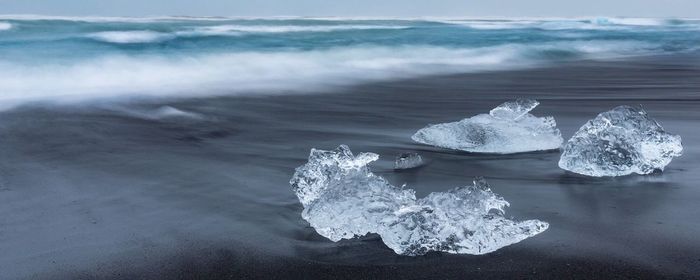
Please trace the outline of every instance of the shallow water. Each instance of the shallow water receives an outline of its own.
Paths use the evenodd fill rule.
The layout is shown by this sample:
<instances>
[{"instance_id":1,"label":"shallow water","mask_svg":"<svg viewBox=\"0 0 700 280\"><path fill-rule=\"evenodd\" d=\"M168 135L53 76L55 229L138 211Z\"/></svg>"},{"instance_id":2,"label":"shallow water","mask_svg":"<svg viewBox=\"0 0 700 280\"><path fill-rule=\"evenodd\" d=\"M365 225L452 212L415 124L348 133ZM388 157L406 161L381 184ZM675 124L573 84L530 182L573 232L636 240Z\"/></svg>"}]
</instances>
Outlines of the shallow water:
<instances>
[{"instance_id":1,"label":"shallow water","mask_svg":"<svg viewBox=\"0 0 700 280\"><path fill-rule=\"evenodd\" d=\"M273 277L352 278L491 277L496 278L553 277L608 278L621 275L642 278L698 276L700 227L699 148L700 68L697 55L678 55L606 62L576 62L552 68L433 77L344 87L320 94L256 97L223 97L92 102L67 105L36 103L1 112L0 179L0 268L5 278L240 278ZM406 183L422 197L432 192L470 184L472 177L485 176L494 191L512 203L506 214L517 219L540 219L551 223L546 232L485 256L466 256L435 253L420 257L395 256L375 235L333 244L318 235L300 216L301 208L288 183L294 168L306 162L310 148L332 149L340 144L348 144L354 152L373 151L381 156L371 169L397 186ZM674 160L663 173L615 178L590 178L568 173L557 167L559 151L502 155L469 154L430 147L411 142L410 136L425 124L452 121L490 110L501 102L518 97L535 98L542 103L532 113L538 116L553 115L566 139L595 114L623 104L640 104L670 132L683 136L684 155ZM419 152L427 164L421 168L394 172L393 159L402 152Z\"/></svg>"}]
</instances>

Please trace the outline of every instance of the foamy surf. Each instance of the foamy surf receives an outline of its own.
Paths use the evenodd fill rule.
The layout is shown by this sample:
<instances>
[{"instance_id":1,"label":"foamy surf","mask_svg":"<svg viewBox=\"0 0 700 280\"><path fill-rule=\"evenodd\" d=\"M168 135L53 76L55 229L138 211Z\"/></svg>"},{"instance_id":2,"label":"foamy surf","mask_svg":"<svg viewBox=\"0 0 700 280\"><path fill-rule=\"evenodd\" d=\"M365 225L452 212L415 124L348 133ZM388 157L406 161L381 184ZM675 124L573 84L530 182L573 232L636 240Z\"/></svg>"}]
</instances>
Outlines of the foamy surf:
<instances>
[{"instance_id":1,"label":"foamy surf","mask_svg":"<svg viewBox=\"0 0 700 280\"><path fill-rule=\"evenodd\" d=\"M37 65L24 65L16 63L0 63L0 102L9 103L36 100L66 101L125 96L199 96L229 94L254 94L296 91L320 90L328 87L373 81L408 77L478 71L514 69L549 63L552 55L566 53L572 57L596 59L619 57L632 53L641 53L646 48L650 53L657 46L626 41L603 42L591 41L535 45L514 44L479 48L450 48L426 46L384 47L341 47L324 50L304 51L249 52L170 56L164 55L116 55L79 60L69 64L59 63L44 63Z\"/></svg>"},{"instance_id":2,"label":"foamy surf","mask_svg":"<svg viewBox=\"0 0 700 280\"><path fill-rule=\"evenodd\" d=\"M8 30L12 28L13 26L12 24L5 22L0 22L0 31Z\"/></svg>"},{"instance_id":3,"label":"foamy surf","mask_svg":"<svg viewBox=\"0 0 700 280\"><path fill-rule=\"evenodd\" d=\"M384 30L401 29L410 28L407 26L391 26L369 25L318 25L314 26L284 25L218 25L214 26L208 26L195 29L194 32L184 33L190 35L202 34L205 35L225 35L247 33L279 33L302 32L328 32L339 31L362 30Z\"/></svg>"},{"instance_id":4,"label":"foamy surf","mask_svg":"<svg viewBox=\"0 0 700 280\"><path fill-rule=\"evenodd\" d=\"M665 19L645 18L614 18L601 17L597 18L565 19L549 19L545 20L539 19L471 19L441 20L437 22L462 26L474 29L491 30L526 29L559 30L634 30L636 28L667 28L680 30L687 29L696 29L700 28L700 22L692 20L687 20L681 21Z\"/></svg>"},{"instance_id":5,"label":"foamy surf","mask_svg":"<svg viewBox=\"0 0 700 280\"><path fill-rule=\"evenodd\" d=\"M262 19L244 18L151 17L147 18L8 16L0 16L0 27L13 32L2 32L0 53L7 54L0 57L0 108L31 101L72 101L139 96L177 97L253 94L280 94L315 91L367 82L432 75L513 69L554 64L577 59L618 59L631 56L652 55L696 51L700 34L692 31L700 25L698 20L689 19L590 18L586 19L436 19L268 18Z\"/></svg>"},{"instance_id":6,"label":"foamy surf","mask_svg":"<svg viewBox=\"0 0 700 280\"><path fill-rule=\"evenodd\" d=\"M125 44L134 43L150 43L163 41L174 38L174 35L165 33L151 31L145 30L138 30L134 31L109 31L93 33L88 35L87 37L100 41L111 43Z\"/></svg>"}]
</instances>

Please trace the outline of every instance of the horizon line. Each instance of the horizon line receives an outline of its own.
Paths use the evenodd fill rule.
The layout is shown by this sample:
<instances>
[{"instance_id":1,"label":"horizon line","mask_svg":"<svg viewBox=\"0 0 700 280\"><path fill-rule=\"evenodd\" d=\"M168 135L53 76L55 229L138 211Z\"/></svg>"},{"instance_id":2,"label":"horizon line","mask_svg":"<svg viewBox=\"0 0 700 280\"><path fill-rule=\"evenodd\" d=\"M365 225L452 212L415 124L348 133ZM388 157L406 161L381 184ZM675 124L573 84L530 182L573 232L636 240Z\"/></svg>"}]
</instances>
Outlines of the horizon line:
<instances>
[{"instance_id":1,"label":"horizon line","mask_svg":"<svg viewBox=\"0 0 700 280\"><path fill-rule=\"evenodd\" d=\"M58 15L36 14L0 14L0 19L5 20L57 20L90 19L96 20L103 19L145 19L154 20L163 19L220 20L251 19L305 19L328 20L425 20L436 19L440 20L459 19L477 19L492 20L507 19L512 20L517 19L528 20L526 19L539 20L581 20L601 18L644 19L659 19L700 20L700 18L687 17L667 16L650 17L644 16L616 16L602 15L580 16L499 16L495 15L483 16L434 16L430 15L422 16L319 16L291 15L251 16L230 15L226 16L218 15L147 15L139 16L99 15Z\"/></svg>"}]
</instances>

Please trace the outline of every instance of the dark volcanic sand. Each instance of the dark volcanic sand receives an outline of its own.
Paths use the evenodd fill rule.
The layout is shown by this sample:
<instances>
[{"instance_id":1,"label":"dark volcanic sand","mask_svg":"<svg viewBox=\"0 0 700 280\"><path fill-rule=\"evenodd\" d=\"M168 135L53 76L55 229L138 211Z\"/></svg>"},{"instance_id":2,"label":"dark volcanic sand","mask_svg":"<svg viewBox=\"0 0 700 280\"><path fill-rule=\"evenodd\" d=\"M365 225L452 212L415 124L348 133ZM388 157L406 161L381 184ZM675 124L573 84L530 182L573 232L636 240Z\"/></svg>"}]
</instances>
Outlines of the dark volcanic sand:
<instances>
[{"instance_id":1,"label":"dark volcanic sand","mask_svg":"<svg viewBox=\"0 0 700 280\"><path fill-rule=\"evenodd\" d=\"M0 112L0 279L150 279L331 278L397 279L546 278L562 279L583 278L700 278L700 92L700 61L697 54L613 62L578 62L553 68L433 77L344 88L332 93L257 97L229 97L72 105L33 105ZM355 153L369 151L382 155L372 169L397 185L408 183L420 196L470 183L473 176L485 176L494 190L512 204L506 214L517 219L540 219L551 223L547 232L490 254L479 256L433 253L419 257L396 256L375 236L334 243L321 237L300 218L301 208L288 183L294 168L304 163L311 147L330 149L347 143ZM533 113L539 116L554 115L566 139L595 114L623 104L640 104L670 132L683 136L684 153L659 174L613 178L589 178L567 173L557 167L559 151L498 156L455 152L414 144L409 137L425 124L452 121L490 110L501 102L518 97L536 98L542 103ZM391 170L394 156L417 150L429 163L423 168L396 173ZM160 117L155 110L165 104L200 116Z\"/></svg>"}]
</instances>

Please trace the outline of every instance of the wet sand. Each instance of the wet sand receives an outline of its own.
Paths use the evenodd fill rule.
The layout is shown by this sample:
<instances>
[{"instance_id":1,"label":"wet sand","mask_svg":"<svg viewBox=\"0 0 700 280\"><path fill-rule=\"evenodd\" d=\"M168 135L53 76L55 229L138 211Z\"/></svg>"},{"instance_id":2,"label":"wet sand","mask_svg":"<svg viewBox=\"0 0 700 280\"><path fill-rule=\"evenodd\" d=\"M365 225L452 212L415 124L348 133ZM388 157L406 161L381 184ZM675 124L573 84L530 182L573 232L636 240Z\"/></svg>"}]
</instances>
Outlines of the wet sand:
<instances>
[{"instance_id":1,"label":"wet sand","mask_svg":"<svg viewBox=\"0 0 700 280\"><path fill-rule=\"evenodd\" d=\"M304 278L417 279L431 277L442 279L469 278L513 279L534 278L575 279L625 279L700 278L700 185L700 131L700 59L694 54L608 62L574 62L556 67L435 77L376 83L306 94L279 94L261 97L225 97L167 100L113 101L76 105L33 104L0 112L0 214L0 271L3 279L181 279ZM294 168L304 163L311 147L330 149L347 143L355 153L367 151L381 154L371 168L397 186L406 183L422 197L429 193L469 184L474 176L485 176L495 191L512 204L505 214L520 220L539 219L551 223L546 232L490 254L479 256L433 253L419 257L397 256L374 236L334 243L321 237L300 218L301 208L288 183ZM542 103L532 114L554 116L565 139L598 113L622 104L640 104L670 132L683 136L684 155L674 160L663 173L613 178L588 178L558 169L559 151L502 155L469 154L430 147L411 142L410 135L427 124L452 121L487 111L504 101L518 97L535 98ZM395 172L391 169L396 154L418 151L429 164L411 171ZM163 113L162 106L170 106L187 113Z\"/></svg>"}]
</instances>

